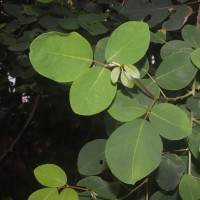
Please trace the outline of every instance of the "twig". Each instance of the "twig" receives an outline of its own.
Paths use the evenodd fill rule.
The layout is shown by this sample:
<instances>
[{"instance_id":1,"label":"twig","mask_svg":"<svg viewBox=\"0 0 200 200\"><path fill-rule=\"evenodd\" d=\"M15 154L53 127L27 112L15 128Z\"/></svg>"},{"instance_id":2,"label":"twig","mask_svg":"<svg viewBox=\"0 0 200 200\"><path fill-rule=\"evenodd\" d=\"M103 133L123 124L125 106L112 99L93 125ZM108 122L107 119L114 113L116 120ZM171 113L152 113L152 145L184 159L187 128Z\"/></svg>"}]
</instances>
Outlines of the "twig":
<instances>
[{"instance_id":1,"label":"twig","mask_svg":"<svg viewBox=\"0 0 200 200\"><path fill-rule=\"evenodd\" d=\"M19 133L13 142L5 152L1 155L0 160L1 161L8 153L12 151L14 147L19 140L23 134L25 130L28 126L32 120L37 108L39 102L40 96L41 95L37 95L37 96L34 103L33 108L28 118L27 119L27 120Z\"/></svg>"},{"instance_id":2,"label":"twig","mask_svg":"<svg viewBox=\"0 0 200 200\"><path fill-rule=\"evenodd\" d=\"M145 121L151 111L153 107L157 100L157 98L155 98L152 103L148 109L146 114L144 118Z\"/></svg>"}]
</instances>

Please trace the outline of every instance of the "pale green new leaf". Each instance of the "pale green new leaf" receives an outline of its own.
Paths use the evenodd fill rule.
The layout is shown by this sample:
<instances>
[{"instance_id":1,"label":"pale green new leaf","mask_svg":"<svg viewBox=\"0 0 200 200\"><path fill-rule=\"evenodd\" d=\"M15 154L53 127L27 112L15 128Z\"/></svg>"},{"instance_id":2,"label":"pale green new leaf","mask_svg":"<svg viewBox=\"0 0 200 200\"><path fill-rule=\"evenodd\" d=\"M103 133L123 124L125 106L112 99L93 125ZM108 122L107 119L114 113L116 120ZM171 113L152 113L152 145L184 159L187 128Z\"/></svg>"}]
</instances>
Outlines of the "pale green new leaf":
<instances>
[{"instance_id":1,"label":"pale green new leaf","mask_svg":"<svg viewBox=\"0 0 200 200\"><path fill-rule=\"evenodd\" d=\"M125 64L127 65L123 65L124 69L130 77L134 78L135 79L139 79L140 77L140 72L139 71L134 65L130 64Z\"/></svg>"},{"instance_id":2,"label":"pale green new leaf","mask_svg":"<svg viewBox=\"0 0 200 200\"><path fill-rule=\"evenodd\" d=\"M55 188L45 188L38 190L33 193L29 196L28 200L58 200L58 190Z\"/></svg>"},{"instance_id":3,"label":"pale green new leaf","mask_svg":"<svg viewBox=\"0 0 200 200\"><path fill-rule=\"evenodd\" d=\"M120 75L121 70L120 69L119 67L115 67L111 72L111 80L113 83L117 83L118 79Z\"/></svg>"},{"instance_id":4,"label":"pale green new leaf","mask_svg":"<svg viewBox=\"0 0 200 200\"><path fill-rule=\"evenodd\" d=\"M192 127L190 121L185 112L178 107L172 104L166 103L160 103L162 104L155 105L151 111L149 115L149 118L151 123L155 128L160 135L170 140L179 140L184 138L190 135L192 131Z\"/></svg>"},{"instance_id":5,"label":"pale green new leaf","mask_svg":"<svg viewBox=\"0 0 200 200\"><path fill-rule=\"evenodd\" d=\"M102 139L96 139L86 144L80 151L78 157L77 166L78 164L78 170L80 174L85 175L95 175L99 174L104 171L107 167L107 165L105 157L105 152L104 154L106 142L108 140Z\"/></svg>"},{"instance_id":6,"label":"pale green new leaf","mask_svg":"<svg viewBox=\"0 0 200 200\"><path fill-rule=\"evenodd\" d=\"M125 183L130 184L134 184L149 174L158 167L159 163L160 164L162 152L162 142L159 136L154 129L150 123L144 120L138 119L124 124L118 128L112 133L107 142L105 152L107 162L110 169L113 174L120 180Z\"/></svg>"},{"instance_id":7,"label":"pale green new leaf","mask_svg":"<svg viewBox=\"0 0 200 200\"><path fill-rule=\"evenodd\" d=\"M120 78L121 82L124 86L129 88L133 88L134 84L132 80L131 79L131 78L126 72L122 71L121 74Z\"/></svg>"},{"instance_id":8,"label":"pale green new leaf","mask_svg":"<svg viewBox=\"0 0 200 200\"><path fill-rule=\"evenodd\" d=\"M64 186L67 182L67 177L65 173L61 168L56 165L52 164L43 164L45 165L38 166L38 167L34 169L34 174L39 183L45 186L50 187L59 187Z\"/></svg>"},{"instance_id":9,"label":"pale green new leaf","mask_svg":"<svg viewBox=\"0 0 200 200\"><path fill-rule=\"evenodd\" d=\"M157 84L161 87L168 90L177 90L181 89L185 87L192 81L195 76L197 72L197 68L193 65L190 59L190 53L186 52L178 52L166 57L160 65L157 71L155 76Z\"/></svg>"},{"instance_id":10,"label":"pale green new leaf","mask_svg":"<svg viewBox=\"0 0 200 200\"><path fill-rule=\"evenodd\" d=\"M132 98L125 93L123 93L120 89L117 93L115 98L108 110L108 113L115 119L122 122L130 121L140 117L141 116L146 112L146 108L144 108L144 106L140 104L133 98Z\"/></svg>"},{"instance_id":11,"label":"pale green new leaf","mask_svg":"<svg viewBox=\"0 0 200 200\"><path fill-rule=\"evenodd\" d=\"M36 71L40 74L55 81L60 82L71 82L82 73L88 70L93 61L92 60L93 55L91 47L89 43L82 36L75 32L68 34L61 33L55 32L49 32L41 35L34 39L30 46L30 59L31 63Z\"/></svg>"},{"instance_id":12,"label":"pale green new leaf","mask_svg":"<svg viewBox=\"0 0 200 200\"><path fill-rule=\"evenodd\" d=\"M137 22L131 21L123 24L118 27L111 35L108 42L107 47L106 45L105 57L108 63L116 62L120 64L124 64L128 63L132 64L137 62L138 61L143 57L147 50L149 45L150 39L150 33L149 28L147 24L143 22Z\"/></svg>"},{"instance_id":13,"label":"pale green new leaf","mask_svg":"<svg viewBox=\"0 0 200 200\"><path fill-rule=\"evenodd\" d=\"M64 188L60 194L58 199L61 200L78 200L79 198L78 197L78 193L73 189L69 188L65 188L65 190Z\"/></svg>"},{"instance_id":14,"label":"pale green new leaf","mask_svg":"<svg viewBox=\"0 0 200 200\"><path fill-rule=\"evenodd\" d=\"M117 87L115 87L117 86L112 84L110 78L111 74L110 70L100 66L96 66L96 67L90 69L85 73L79 76L73 83L70 92L70 103L72 108L75 113L82 115L92 115L100 112L107 108L111 103L115 96Z\"/></svg>"},{"instance_id":15,"label":"pale green new leaf","mask_svg":"<svg viewBox=\"0 0 200 200\"><path fill-rule=\"evenodd\" d=\"M199 48L195 50L191 53L191 59L194 64L200 69L200 48Z\"/></svg>"},{"instance_id":16,"label":"pale green new leaf","mask_svg":"<svg viewBox=\"0 0 200 200\"><path fill-rule=\"evenodd\" d=\"M185 174L182 178L179 185L179 192L182 199L183 200L196 200L200 199L200 180L190 175Z\"/></svg>"}]
</instances>

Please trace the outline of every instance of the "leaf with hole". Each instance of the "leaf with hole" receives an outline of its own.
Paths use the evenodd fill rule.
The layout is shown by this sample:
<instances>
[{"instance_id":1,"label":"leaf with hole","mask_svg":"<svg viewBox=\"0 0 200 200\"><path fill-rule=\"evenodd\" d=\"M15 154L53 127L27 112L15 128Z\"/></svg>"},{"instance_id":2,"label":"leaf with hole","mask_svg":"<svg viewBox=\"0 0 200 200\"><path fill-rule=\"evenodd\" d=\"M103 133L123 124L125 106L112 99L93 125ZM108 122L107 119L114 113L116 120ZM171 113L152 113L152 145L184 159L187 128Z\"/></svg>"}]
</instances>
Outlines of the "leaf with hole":
<instances>
[{"instance_id":1,"label":"leaf with hole","mask_svg":"<svg viewBox=\"0 0 200 200\"><path fill-rule=\"evenodd\" d=\"M127 22L119 26L111 35L106 46L105 57L108 63L116 62L120 64L124 64L128 63L132 64L137 62L138 61L143 57L147 50L149 46L150 38L150 33L149 28L147 24L143 22L135 22L131 21L133 22Z\"/></svg>"},{"instance_id":2,"label":"leaf with hole","mask_svg":"<svg viewBox=\"0 0 200 200\"><path fill-rule=\"evenodd\" d=\"M172 140L179 140L184 138L190 135L192 131L192 127L190 121L185 112L178 107L172 104L166 103L161 103L154 106L149 115L149 118L151 123L155 128L160 135L167 139Z\"/></svg>"},{"instance_id":3,"label":"leaf with hole","mask_svg":"<svg viewBox=\"0 0 200 200\"><path fill-rule=\"evenodd\" d=\"M125 183L130 184L134 184L149 174L157 168L160 163L161 159L162 151L162 142L159 136L154 129L150 123L144 120L138 119L133 121L125 123L114 131L109 138L106 145L105 153L107 162L110 169L113 174L120 180Z\"/></svg>"},{"instance_id":4,"label":"leaf with hole","mask_svg":"<svg viewBox=\"0 0 200 200\"><path fill-rule=\"evenodd\" d=\"M80 74L88 70L88 69L92 63L92 59L93 55L91 47L89 43L82 36L77 33L73 32L69 34L60 33L56 32L49 32L39 36L31 43L30 48L30 60L35 70L40 74L55 81L60 82L70 82L77 78Z\"/></svg>"},{"instance_id":5,"label":"leaf with hole","mask_svg":"<svg viewBox=\"0 0 200 200\"><path fill-rule=\"evenodd\" d=\"M107 167L107 164L105 158L105 152L104 154L106 142L108 140L102 139L96 139L84 145L84 146L80 151L78 157L77 166L78 164L78 170L80 174L85 175L95 175L99 174L104 171Z\"/></svg>"},{"instance_id":6,"label":"leaf with hole","mask_svg":"<svg viewBox=\"0 0 200 200\"><path fill-rule=\"evenodd\" d=\"M52 164L43 164L45 165L38 166L38 167L34 169L34 174L39 183L43 185L43 186L52 187L60 187L64 186L67 182L67 177L65 173L61 168L56 165Z\"/></svg>"},{"instance_id":7,"label":"leaf with hole","mask_svg":"<svg viewBox=\"0 0 200 200\"><path fill-rule=\"evenodd\" d=\"M58 190L55 188L45 188L38 190L33 193L29 196L28 200L58 200Z\"/></svg>"},{"instance_id":8,"label":"leaf with hole","mask_svg":"<svg viewBox=\"0 0 200 200\"><path fill-rule=\"evenodd\" d=\"M173 54L169 56L165 59L163 61L160 65L156 72L155 79L158 85L163 88L169 90L178 90L183 88L190 84L197 72L197 70L192 63L190 59L190 53L186 52L179 52Z\"/></svg>"},{"instance_id":9,"label":"leaf with hole","mask_svg":"<svg viewBox=\"0 0 200 200\"><path fill-rule=\"evenodd\" d=\"M75 113L82 115L92 115L100 112L107 108L111 103L115 96L117 87L111 83L111 82L110 78L111 74L110 70L100 66L96 66L96 67L90 69L85 73L81 75L74 81L70 90L70 103L72 108Z\"/></svg>"}]
</instances>

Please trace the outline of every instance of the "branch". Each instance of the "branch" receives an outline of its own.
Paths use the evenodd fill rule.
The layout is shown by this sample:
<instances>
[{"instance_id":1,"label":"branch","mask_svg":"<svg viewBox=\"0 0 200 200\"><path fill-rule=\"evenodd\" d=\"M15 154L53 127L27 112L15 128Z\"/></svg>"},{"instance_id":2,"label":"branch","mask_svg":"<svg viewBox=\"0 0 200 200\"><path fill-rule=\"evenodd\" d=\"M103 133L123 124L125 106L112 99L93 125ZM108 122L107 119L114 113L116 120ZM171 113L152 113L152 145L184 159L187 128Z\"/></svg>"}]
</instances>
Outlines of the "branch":
<instances>
[{"instance_id":1,"label":"branch","mask_svg":"<svg viewBox=\"0 0 200 200\"><path fill-rule=\"evenodd\" d=\"M40 97L40 95L37 95L37 96L34 103L33 108L28 118L27 119L27 120L21 130L18 134L14 141L13 142L10 146L0 157L0 161L10 152L12 151L14 147L21 137L28 126L32 120L38 106L39 101Z\"/></svg>"}]
</instances>

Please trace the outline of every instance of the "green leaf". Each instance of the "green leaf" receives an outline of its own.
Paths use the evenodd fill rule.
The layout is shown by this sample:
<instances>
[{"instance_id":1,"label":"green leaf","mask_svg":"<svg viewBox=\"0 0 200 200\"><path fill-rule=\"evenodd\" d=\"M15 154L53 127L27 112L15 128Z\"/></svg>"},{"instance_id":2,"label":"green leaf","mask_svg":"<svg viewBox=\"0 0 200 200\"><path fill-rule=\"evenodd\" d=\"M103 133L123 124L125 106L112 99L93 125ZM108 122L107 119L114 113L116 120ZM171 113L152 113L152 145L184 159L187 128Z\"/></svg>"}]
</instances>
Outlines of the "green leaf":
<instances>
[{"instance_id":1,"label":"green leaf","mask_svg":"<svg viewBox=\"0 0 200 200\"><path fill-rule=\"evenodd\" d=\"M162 189L166 191L170 191L175 189L179 183L181 177L185 171L185 165L183 161L180 157L175 154L172 154L168 153L162 156L162 160L157 172L156 180L158 184Z\"/></svg>"},{"instance_id":2,"label":"green leaf","mask_svg":"<svg viewBox=\"0 0 200 200\"><path fill-rule=\"evenodd\" d=\"M182 30L182 36L185 41L191 46L195 48L195 49L200 48L200 25L196 26L190 25L186 25Z\"/></svg>"},{"instance_id":3,"label":"green leaf","mask_svg":"<svg viewBox=\"0 0 200 200\"><path fill-rule=\"evenodd\" d=\"M139 79L140 77L140 72L139 71L134 65L130 64L126 64L122 66L124 67L124 69L128 75L134 79Z\"/></svg>"},{"instance_id":4,"label":"green leaf","mask_svg":"<svg viewBox=\"0 0 200 200\"><path fill-rule=\"evenodd\" d=\"M42 75L58 82L70 82L72 81L89 68L92 63L92 50L90 44L82 36L77 33L73 32L69 34L60 33L56 32L50 32L41 35L34 40L33 41L30 46L30 60L35 70Z\"/></svg>"},{"instance_id":5,"label":"green leaf","mask_svg":"<svg viewBox=\"0 0 200 200\"><path fill-rule=\"evenodd\" d=\"M53 1L54 0L37 0L38 2L43 3L49 3Z\"/></svg>"},{"instance_id":6,"label":"green leaf","mask_svg":"<svg viewBox=\"0 0 200 200\"><path fill-rule=\"evenodd\" d=\"M186 52L191 53L193 50L191 46L187 43L185 41L177 40L171 40L173 41L166 42L161 49L161 55L162 59L164 59L169 56L179 52Z\"/></svg>"},{"instance_id":7,"label":"green leaf","mask_svg":"<svg viewBox=\"0 0 200 200\"><path fill-rule=\"evenodd\" d=\"M72 108L75 113L82 115L92 115L100 112L107 108L111 103L115 96L117 87L111 83L110 77L111 71L101 66L96 66L77 78L73 83L70 92L70 103Z\"/></svg>"},{"instance_id":8,"label":"green leaf","mask_svg":"<svg viewBox=\"0 0 200 200\"><path fill-rule=\"evenodd\" d=\"M6 23L0 23L0 29L4 28L6 25Z\"/></svg>"},{"instance_id":9,"label":"green leaf","mask_svg":"<svg viewBox=\"0 0 200 200\"><path fill-rule=\"evenodd\" d=\"M200 119L200 93L199 91L196 95L192 96L187 99L186 104L187 108L193 112L194 117L197 117L195 118Z\"/></svg>"},{"instance_id":10,"label":"green leaf","mask_svg":"<svg viewBox=\"0 0 200 200\"><path fill-rule=\"evenodd\" d=\"M119 121L124 122L133 120L137 118L138 118L144 114L145 114L146 110L143 105L139 104L134 98L132 98L124 93L120 90L119 90L113 102L108 110L108 113L114 118Z\"/></svg>"},{"instance_id":11,"label":"green leaf","mask_svg":"<svg viewBox=\"0 0 200 200\"><path fill-rule=\"evenodd\" d=\"M112 83L115 83L113 84L117 83L118 80L121 72L120 67L115 67L111 72L111 79Z\"/></svg>"},{"instance_id":12,"label":"green leaf","mask_svg":"<svg viewBox=\"0 0 200 200\"><path fill-rule=\"evenodd\" d=\"M159 191L155 192L151 197L150 200L178 200L179 198L178 192L166 194Z\"/></svg>"},{"instance_id":13,"label":"green leaf","mask_svg":"<svg viewBox=\"0 0 200 200\"><path fill-rule=\"evenodd\" d=\"M151 32L151 39L150 37L151 42L158 44L156 43L163 44L164 44L166 40L166 30L165 29L161 29L159 30L155 33Z\"/></svg>"},{"instance_id":14,"label":"green leaf","mask_svg":"<svg viewBox=\"0 0 200 200\"><path fill-rule=\"evenodd\" d=\"M97 195L98 199L100 197L108 199L115 199L119 191L119 183L117 182L108 182L101 179L100 177L96 176L90 176L88 177L83 179L78 182L78 185L84 187L88 188L95 192L98 196ZM91 193L87 192L81 192L83 193L79 193L80 199L88 199L88 200L92 199L91 197Z\"/></svg>"},{"instance_id":15,"label":"green leaf","mask_svg":"<svg viewBox=\"0 0 200 200\"><path fill-rule=\"evenodd\" d=\"M109 167L114 175L120 180L125 183L130 184L134 184L149 174L158 167L159 163L160 164L162 152L162 142L158 134L156 134L154 129L150 123L144 120L139 119L126 123L115 130L109 138L106 145L105 153L107 162Z\"/></svg>"},{"instance_id":16,"label":"green leaf","mask_svg":"<svg viewBox=\"0 0 200 200\"><path fill-rule=\"evenodd\" d=\"M124 64L128 63L132 64L137 62L138 61L143 57L146 52L148 48L150 39L150 35L149 28L147 24L143 22L135 22L131 21L133 22L127 22L121 25L112 33L110 37L106 48L105 55L107 62L112 63L112 62L116 62L120 64Z\"/></svg>"},{"instance_id":17,"label":"green leaf","mask_svg":"<svg viewBox=\"0 0 200 200\"><path fill-rule=\"evenodd\" d=\"M169 56L165 59L163 61L156 72L156 81L160 87L161 87L168 90L177 90L181 89L185 87L192 81L195 76L197 72L197 70L193 65L191 62L190 58L190 54L186 52L179 52Z\"/></svg>"},{"instance_id":18,"label":"green leaf","mask_svg":"<svg viewBox=\"0 0 200 200\"><path fill-rule=\"evenodd\" d=\"M104 171L107 167L107 164L105 158L105 154L104 154L106 142L108 140L102 139L96 139L86 144L80 151L78 157L78 163L77 161L78 166L78 170L80 174L85 175L95 175L99 174Z\"/></svg>"},{"instance_id":19,"label":"green leaf","mask_svg":"<svg viewBox=\"0 0 200 200\"><path fill-rule=\"evenodd\" d=\"M141 60L134 64L137 68L138 70L139 68L140 74L140 78L142 78L148 73L149 67L149 62L147 56L144 56Z\"/></svg>"},{"instance_id":20,"label":"green leaf","mask_svg":"<svg viewBox=\"0 0 200 200\"><path fill-rule=\"evenodd\" d=\"M61 200L79 200L78 195L78 194L75 190L70 188L66 188L65 190L64 188L60 194L58 199Z\"/></svg>"},{"instance_id":21,"label":"green leaf","mask_svg":"<svg viewBox=\"0 0 200 200\"><path fill-rule=\"evenodd\" d=\"M98 42L96 46L95 45L94 60L100 62L105 63L105 52L106 46L108 42L109 37L106 37L104 38L99 41Z\"/></svg>"},{"instance_id":22,"label":"green leaf","mask_svg":"<svg viewBox=\"0 0 200 200\"><path fill-rule=\"evenodd\" d=\"M132 80L131 79L131 78L126 72L122 71L121 74L120 78L121 82L124 86L129 88L133 88L134 84Z\"/></svg>"},{"instance_id":23,"label":"green leaf","mask_svg":"<svg viewBox=\"0 0 200 200\"><path fill-rule=\"evenodd\" d=\"M45 188L38 190L33 193L29 196L28 200L58 200L58 190L55 188Z\"/></svg>"},{"instance_id":24,"label":"green leaf","mask_svg":"<svg viewBox=\"0 0 200 200\"><path fill-rule=\"evenodd\" d=\"M34 174L39 183L45 186L50 187L59 187L64 186L67 182L67 178L65 173L61 168L56 165L52 164L43 164L45 165L38 166L38 167L34 169Z\"/></svg>"},{"instance_id":25,"label":"green leaf","mask_svg":"<svg viewBox=\"0 0 200 200\"><path fill-rule=\"evenodd\" d=\"M68 19L64 18L63 19L59 19L58 22L58 24L62 27L67 30L75 30L79 28L79 26L76 19L74 19L66 18Z\"/></svg>"},{"instance_id":26,"label":"green leaf","mask_svg":"<svg viewBox=\"0 0 200 200\"><path fill-rule=\"evenodd\" d=\"M182 199L183 200L195 200L200 199L200 189L199 191L200 185L200 181L194 177L190 175L185 174L182 178L180 183L179 186L179 192Z\"/></svg>"},{"instance_id":27,"label":"green leaf","mask_svg":"<svg viewBox=\"0 0 200 200\"><path fill-rule=\"evenodd\" d=\"M39 20L39 24L44 28L50 31L55 31L58 25L58 18L50 15L47 15L43 17Z\"/></svg>"},{"instance_id":28,"label":"green leaf","mask_svg":"<svg viewBox=\"0 0 200 200\"><path fill-rule=\"evenodd\" d=\"M194 126L196 127L193 127L192 134L189 136L189 140L188 145L190 150L192 154L196 159L200 161L200 154L199 150L200 138L200 127L198 126Z\"/></svg>"},{"instance_id":29,"label":"green leaf","mask_svg":"<svg viewBox=\"0 0 200 200\"><path fill-rule=\"evenodd\" d=\"M191 59L194 64L200 69L200 48L197 49L191 53Z\"/></svg>"},{"instance_id":30,"label":"green leaf","mask_svg":"<svg viewBox=\"0 0 200 200\"><path fill-rule=\"evenodd\" d=\"M190 121L185 112L176 106L168 103L161 103L155 106L154 106L150 114L149 113L149 118L151 123L155 128L160 135L170 140L179 140L184 138L190 135L192 131L192 129Z\"/></svg>"}]
</instances>

